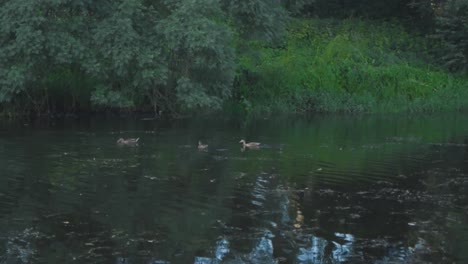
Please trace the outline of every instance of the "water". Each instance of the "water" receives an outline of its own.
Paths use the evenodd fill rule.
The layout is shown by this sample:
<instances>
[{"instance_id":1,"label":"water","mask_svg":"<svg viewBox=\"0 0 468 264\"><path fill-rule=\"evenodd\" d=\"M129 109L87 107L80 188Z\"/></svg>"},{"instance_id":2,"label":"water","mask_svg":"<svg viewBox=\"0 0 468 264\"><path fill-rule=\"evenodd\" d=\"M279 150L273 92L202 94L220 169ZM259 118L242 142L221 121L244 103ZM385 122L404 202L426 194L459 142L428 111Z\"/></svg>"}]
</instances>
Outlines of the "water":
<instances>
[{"instance_id":1,"label":"water","mask_svg":"<svg viewBox=\"0 0 468 264\"><path fill-rule=\"evenodd\" d=\"M0 125L0 263L198 263L468 263L468 117L462 114L438 116L333 116L247 120L225 119L196 119L167 122L146 120L98 119L54 121L39 123L5 122ZM260 149L242 151L239 142L242 138L263 143ZM118 146L115 142L120 137L140 137L139 146ZM199 151L196 146L198 140L210 145L207 151Z\"/></svg>"}]
</instances>

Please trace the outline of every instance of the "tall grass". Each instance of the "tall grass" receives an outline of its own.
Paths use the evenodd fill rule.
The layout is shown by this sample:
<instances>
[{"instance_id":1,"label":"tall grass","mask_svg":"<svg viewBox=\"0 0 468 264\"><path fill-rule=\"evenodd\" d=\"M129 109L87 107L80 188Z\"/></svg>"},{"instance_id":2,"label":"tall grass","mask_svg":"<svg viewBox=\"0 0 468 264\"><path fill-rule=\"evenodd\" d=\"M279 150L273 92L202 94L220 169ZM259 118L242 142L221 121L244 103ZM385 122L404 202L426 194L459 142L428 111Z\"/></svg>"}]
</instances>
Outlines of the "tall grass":
<instances>
[{"instance_id":1,"label":"tall grass","mask_svg":"<svg viewBox=\"0 0 468 264\"><path fill-rule=\"evenodd\" d=\"M290 25L287 41L282 48L255 47L256 52L245 55L241 58L236 90L241 106L248 112L272 112L276 111L299 112L394 112L411 111L415 112L457 110L468 108L468 84L468 78L451 74L430 64L430 59L428 55L429 45L427 39L407 33L398 23L374 22L355 20L297 20Z\"/></svg>"}]
</instances>

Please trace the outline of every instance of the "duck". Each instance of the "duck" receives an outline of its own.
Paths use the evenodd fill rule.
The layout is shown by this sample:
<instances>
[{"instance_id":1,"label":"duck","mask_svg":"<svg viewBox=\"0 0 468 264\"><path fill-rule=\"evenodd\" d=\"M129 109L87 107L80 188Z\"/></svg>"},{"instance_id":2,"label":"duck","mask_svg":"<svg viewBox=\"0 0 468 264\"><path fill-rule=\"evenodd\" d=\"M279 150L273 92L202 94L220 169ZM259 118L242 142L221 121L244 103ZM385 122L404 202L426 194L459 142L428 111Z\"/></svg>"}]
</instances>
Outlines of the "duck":
<instances>
[{"instance_id":1,"label":"duck","mask_svg":"<svg viewBox=\"0 0 468 264\"><path fill-rule=\"evenodd\" d=\"M209 147L208 146L207 144L202 144L201 141L198 141L198 149L201 150L205 150Z\"/></svg>"},{"instance_id":2,"label":"duck","mask_svg":"<svg viewBox=\"0 0 468 264\"><path fill-rule=\"evenodd\" d=\"M243 148L259 148L259 147L261 143L256 142L252 142L246 143L247 142L243 139L238 142L243 144Z\"/></svg>"},{"instance_id":3,"label":"duck","mask_svg":"<svg viewBox=\"0 0 468 264\"><path fill-rule=\"evenodd\" d=\"M139 138L130 138L126 139L120 138L117 140L117 144L124 145L137 145L139 140Z\"/></svg>"}]
</instances>

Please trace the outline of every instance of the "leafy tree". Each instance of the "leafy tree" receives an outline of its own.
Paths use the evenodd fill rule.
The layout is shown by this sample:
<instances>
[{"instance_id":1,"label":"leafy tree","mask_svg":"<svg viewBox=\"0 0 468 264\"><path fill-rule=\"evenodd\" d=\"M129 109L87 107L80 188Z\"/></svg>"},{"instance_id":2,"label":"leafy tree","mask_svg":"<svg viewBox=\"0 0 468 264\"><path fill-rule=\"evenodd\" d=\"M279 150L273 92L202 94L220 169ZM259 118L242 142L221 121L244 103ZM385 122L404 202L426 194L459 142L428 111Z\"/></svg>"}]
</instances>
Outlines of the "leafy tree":
<instances>
[{"instance_id":1,"label":"leafy tree","mask_svg":"<svg viewBox=\"0 0 468 264\"><path fill-rule=\"evenodd\" d=\"M161 33L164 41L163 52L169 71L169 76L167 86L163 92L165 96L174 97L181 106L186 109L201 108L210 108L219 109L223 100L230 96L235 67L235 55L232 45L232 32L225 22L223 13L219 1L213 0L194 0L190 1L182 1L168 8L171 12L169 16L163 19L157 27L157 31Z\"/></svg>"},{"instance_id":2,"label":"leafy tree","mask_svg":"<svg viewBox=\"0 0 468 264\"><path fill-rule=\"evenodd\" d=\"M0 28L0 61L1 65L0 72L0 102L10 102L14 97L26 91L27 87L32 85L38 78L40 69L36 63L43 55L43 48L45 41L45 37L42 30L44 28L45 18L42 14L35 12L39 5L39 2L30 3L29 1L21 0L15 2L11 1L4 3L0 10L0 22L2 26Z\"/></svg>"},{"instance_id":3,"label":"leafy tree","mask_svg":"<svg viewBox=\"0 0 468 264\"><path fill-rule=\"evenodd\" d=\"M436 33L434 35L435 38L441 41L442 46L439 52L439 56L444 64L451 70L467 72L468 68L468 2L464 0L449 0L440 11L440 15L437 19Z\"/></svg>"},{"instance_id":4,"label":"leafy tree","mask_svg":"<svg viewBox=\"0 0 468 264\"><path fill-rule=\"evenodd\" d=\"M287 10L294 15L305 16L311 15L310 10L314 9L312 8L316 1L317 0L282 0L281 2L285 9Z\"/></svg>"},{"instance_id":5,"label":"leafy tree","mask_svg":"<svg viewBox=\"0 0 468 264\"><path fill-rule=\"evenodd\" d=\"M224 8L229 15L233 24L242 37L246 39L261 40L266 41L267 44L273 44L278 42L284 36L287 19L287 14L280 1L276 0L254 0L250 1L236 0L223 0Z\"/></svg>"},{"instance_id":6,"label":"leafy tree","mask_svg":"<svg viewBox=\"0 0 468 264\"><path fill-rule=\"evenodd\" d=\"M421 13L416 11L414 2L419 8L437 1L443 1L441 0L385 0L305 0L284 0L283 2L288 9L292 9L304 15L323 17L345 18L353 16L357 16L375 19L398 18L420 18Z\"/></svg>"},{"instance_id":7,"label":"leafy tree","mask_svg":"<svg viewBox=\"0 0 468 264\"><path fill-rule=\"evenodd\" d=\"M161 110L172 113L183 110L207 108L219 109L225 99L230 98L236 66L236 62L235 39L240 37L265 41L277 41L284 31L286 14L277 1L270 0L242 1L201 0L174 1L164 0L105 0L97 2L89 0L47 0L43 1L5 0L0 2L0 104L5 108L8 104L37 112L90 108L90 101L95 107L140 110L152 109L156 112Z\"/></svg>"},{"instance_id":8,"label":"leafy tree","mask_svg":"<svg viewBox=\"0 0 468 264\"><path fill-rule=\"evenodd\" d=\"M162 103L158 93L159 88L165 85L167 78L167 69L165 62L161 60L161 36L154 30L160 18L157 12L150 6L145 6L141 0L123 0L113 2L109 14L98 21L96 25L91 32L90 45L91 56L83 65L89 75L98 80L96 88L93 93L91 99L96 105L121 108L129 108L134 107L146 99L150 101L154 110L158 109Z\"/></svg>"},{"instance_id":9,"label":"leafy tree","mask_svg":"<svg viewBox=\"0 0 468 264\"><path fill-rule=\"evenodd\" d=\"M21 0L17 1L3 1L0 10L0 102L4 104L11 102L38 111L50 110L50 98L53 91L50 85L53 80L71 73L76 76L81 75L80 62L85 58L87 49L86 42L86 29L92 19L93 10L87 10L87 1L69 1L65 0L49 1L32 1ZM70 85L65 83L64 87L60 88L70 97L77 95L70 89Z\"/></svg>"}]
</instances>

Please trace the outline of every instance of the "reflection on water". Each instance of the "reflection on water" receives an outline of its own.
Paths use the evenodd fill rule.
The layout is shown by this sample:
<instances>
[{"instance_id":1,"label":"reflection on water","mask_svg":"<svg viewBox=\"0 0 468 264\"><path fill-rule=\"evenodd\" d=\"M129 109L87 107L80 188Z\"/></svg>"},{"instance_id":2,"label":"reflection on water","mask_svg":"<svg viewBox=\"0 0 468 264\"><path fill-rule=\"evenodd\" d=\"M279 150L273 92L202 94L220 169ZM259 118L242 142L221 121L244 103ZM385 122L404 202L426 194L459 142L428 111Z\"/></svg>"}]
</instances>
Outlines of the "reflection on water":
<instances>
[{"instance_id":1,"label":"reflection on water","mask_svg":"<svg viewBox=\"0 0 468 264\"><path fill-rule=\"evenodd\" d=\"M0 123L0 263L197 263L466 263L468 240L468 118L461 115L370 117L333 116L304 118L280 118L272 120L196 119L170 122L139 120L109 120L99 119L56 121L49 123ZM119 146L114 142L121 137L141 138L139 146ZM263 143L259 149L241 149L240 138ZM210 145L205 151L198 151L198 140Z\"/></svg>"}]
</instances>

